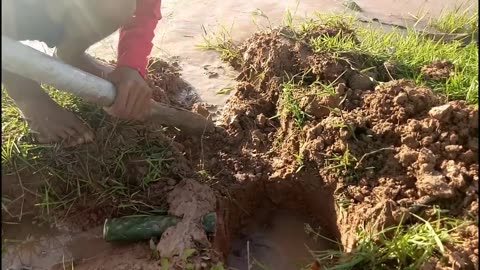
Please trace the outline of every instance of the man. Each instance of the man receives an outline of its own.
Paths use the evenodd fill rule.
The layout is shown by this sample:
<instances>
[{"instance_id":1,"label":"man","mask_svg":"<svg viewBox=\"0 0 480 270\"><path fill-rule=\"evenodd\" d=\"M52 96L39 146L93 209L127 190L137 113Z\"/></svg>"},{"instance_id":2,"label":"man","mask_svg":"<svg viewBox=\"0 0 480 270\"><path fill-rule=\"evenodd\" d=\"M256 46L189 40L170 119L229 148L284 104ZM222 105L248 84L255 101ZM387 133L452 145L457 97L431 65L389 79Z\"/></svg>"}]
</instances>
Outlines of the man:
<instances>
[{"instance_id":1,"label":"man","mask_svg":"<svg viewBox=\"0 0 480 270\"><path fill-rule=\"evenodd\" d=\"M66 63L103 78L110 80L117 87L117 96L112 107L105 109L110 115L129 120L143 120L148 112L152 91L144 80L149 55L153 46L154 29L161 17L160 6L162 0L18 0L2 0L2 34L17 40L37 40L45 42L49 47L55 47L54 55ZM93 133L80 119L54 102L38 83L14 74L2 70L2 81L9 95L16 103L39 143L50 143L66 141L68 145L82 144L93 140ZM90 46L110 35L120 28L117 65L115 69L99 62L85 53Z\"/></svg>"}]
</instances>

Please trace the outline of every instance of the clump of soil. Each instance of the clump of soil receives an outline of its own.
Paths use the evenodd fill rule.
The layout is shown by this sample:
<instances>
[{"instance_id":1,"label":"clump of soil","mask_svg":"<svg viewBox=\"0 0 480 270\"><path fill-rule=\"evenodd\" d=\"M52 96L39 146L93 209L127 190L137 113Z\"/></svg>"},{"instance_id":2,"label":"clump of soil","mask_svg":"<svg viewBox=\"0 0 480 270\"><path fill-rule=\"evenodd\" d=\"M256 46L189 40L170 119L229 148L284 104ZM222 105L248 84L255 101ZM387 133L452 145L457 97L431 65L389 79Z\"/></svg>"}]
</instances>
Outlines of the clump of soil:
<instances>
[{"instance_id":1,"label":"clump of soil","mask_svg":"<svg viewBox=\"0 0 480 270\"><path fill-rule=\"evenodd\" d=\"M153 90L153 99L158 102L174 105L190 109L194 103L198 101L198 97L191 85L190 85L180 77L181 68L177 61L170 62L157 58L151 58L148 66L149 72L147 76L147 81Z\"/></svg>"},{"instance_id":2,"label":"clump of soil","mask_svg":"<svg viewBox=\"0 0 480 270\"><path fill-rule=\"evenodd\" d=\"M240 67L238 68L241 72L237 79L253 82L260 81L265 83L275 78L285 81L298 75L302 74L304 80L313 82L316 78L328 83L345 83L354 89L373 89L373 84L372 80L360 72L351 62L340 60L341 57L334 58L331 53L322 53L316 54L312 50L304 41L300 42L296 41L288 36L293 35L283 28L278 30L265 33L257 33L247 39L239 49L239 53L242 57ZM315 38L323 36L334 36L338 35L351 36L355 34L352 31L344 29L320 28L315 31L310 32L303 37L306 41Z\"/></svg>"},{"instance_id":3,"label":"clump of soil","mask_svg":"<svg viewBox=\"0 0 480 270\"><path fill-rule=\"evenodd\" d=\"M421 72L424 78L427 80L442 82L444 82L450 77L454 74L454 65L450 61L446 61L444 60L442 61L435 61L432 63L423 67L422 66Z\"/></svg>"}]
</instances>

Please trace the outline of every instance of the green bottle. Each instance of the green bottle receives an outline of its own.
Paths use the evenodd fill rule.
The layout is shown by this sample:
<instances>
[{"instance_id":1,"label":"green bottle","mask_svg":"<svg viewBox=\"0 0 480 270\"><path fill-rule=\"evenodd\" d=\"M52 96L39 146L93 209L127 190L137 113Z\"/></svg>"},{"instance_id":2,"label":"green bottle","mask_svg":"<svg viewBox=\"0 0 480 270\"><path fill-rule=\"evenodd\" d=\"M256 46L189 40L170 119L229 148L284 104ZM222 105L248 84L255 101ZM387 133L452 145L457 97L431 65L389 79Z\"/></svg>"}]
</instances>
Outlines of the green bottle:
<instances>
[{"instance_id":1,"label":"green bottle","mask_svg":"<svg viewBox=\"0 0 480 270\"><path fill-rule=\"evenodd\" d=\"M164 216L130 216L111 219L112 220L107 219L104 224L103 237L107 242L120 241L136 241L147 240L153 237L160 237L164 231L170 227L174 226L182 220L177 217L176 216ZM208 233L215 233L216 215L214 212L203 216L202 223L204 230Z\"/></svg>"}]
</instances>

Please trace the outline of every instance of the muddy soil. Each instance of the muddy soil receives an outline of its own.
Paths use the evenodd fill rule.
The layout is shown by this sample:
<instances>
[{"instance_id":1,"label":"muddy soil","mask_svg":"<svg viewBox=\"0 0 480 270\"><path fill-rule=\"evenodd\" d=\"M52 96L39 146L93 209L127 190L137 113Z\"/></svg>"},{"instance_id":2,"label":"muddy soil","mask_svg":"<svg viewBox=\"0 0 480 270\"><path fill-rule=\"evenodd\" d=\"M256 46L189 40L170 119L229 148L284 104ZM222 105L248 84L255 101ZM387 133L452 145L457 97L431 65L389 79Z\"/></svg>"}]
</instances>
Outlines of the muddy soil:
<instances>
[{"instance_id":1,"label":"muddy soil","mask_svg":"<svg viewBox=\"0 0 480 270\"><path fill-rule=\"evenodd\" d=\"M363 74L346 62L336 60L327 53L314 54L304 45L286 37L283 29L271 32L255 34L240 47L243 64L231 63L240 70L238 87L223 111L222 125L227 133L206 135L203 139L202 152L188 153L189 160L201 160L202 169L208 172L208 179L226 199L235 203L225 203L220 213L224 218L215 240L217 248L224 251L231 250L232 238L243 226L241 221L259 208L260 199L265 197L282 209L293 209L300 204L311 217L332 217L327 209L316 209L305 201L309 193L324 189L332 190L332 200L349 202L344 209L335 208L336 213L343 212L338 217L334 214L336 223L323 226L333 239L340 239L346 251L352 250L356 244L355 229L362 224L377 231L405 222L414 223L419 221L409 217L414 213L429 219L434 205L446 210L448 216L473 221L478 212L478 110L462 101L445 102L445 98L433 93L431 89L403 80L394 80L376 86L370 76L380 77L381 74ZM467 239L462 246L448 245L445 260L433 260L436 268L472 269L478 267L478 226L471 226L462 233ZM305 114L301 125L292 113L283 83L294 75L302 73L313 79L299 82L300 90L292 94ZM336 93L329 95L319 95L323 89L311 83L316 80L334 85ZM442 69L433 73L448 77L448 63L435 62L424 70ZM314 35L354 34L340 29L329 29L320 27ZM186 149L194 149L195 142L183 139L178 139ZM382 63L378 63L377 71L381 72ZM245 190L264 190L259 193L253 191L241 192ZM360 56L346 55L354 60Z\"/></svg>"}]
</instances>

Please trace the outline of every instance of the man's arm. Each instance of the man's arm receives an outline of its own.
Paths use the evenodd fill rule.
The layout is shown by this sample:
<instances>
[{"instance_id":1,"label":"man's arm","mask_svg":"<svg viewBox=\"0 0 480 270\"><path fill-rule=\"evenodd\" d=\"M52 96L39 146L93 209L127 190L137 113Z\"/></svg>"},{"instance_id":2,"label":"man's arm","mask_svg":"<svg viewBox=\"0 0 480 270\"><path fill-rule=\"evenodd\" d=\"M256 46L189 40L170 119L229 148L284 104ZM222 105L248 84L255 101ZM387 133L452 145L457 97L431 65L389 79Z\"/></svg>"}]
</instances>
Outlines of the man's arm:
<instances>
[{"instance_id":1,"label":"man's arm","mask_svg":"<svg viewBox=\"0 0 480 270\"><path fill-rule=\"evenodd\" d=\"M154 35L154 31L158 22L161 18L161 13L160 9L161 5L161 0L137 0L137 6L134 15L120 30L120 37L118 47L118 67L128 67L137 70L144 78L146 75L146 70L148 62L148 57L151 52L153 46L152 42Z\"/></svg>"},{"instance_id":2,"label":"man's arm","mask_svg":"<svg viewBox=\"0 0 480 270\"><path fill-rule=\"evenodd\" d=\"M160 10L161 0L137 0L136 10L133 17L120 29L120 38L118 48L118 56L117 67L113 72L109 74L108 79L117 87L117 95L113 105L105 110L110 114L120 118L132 120L143 120L150 112L150 105L152 94L152 90L145 81L148 58L153 46L152 42L155 28L161 16Z\"/></svg>"}]
</instances>

